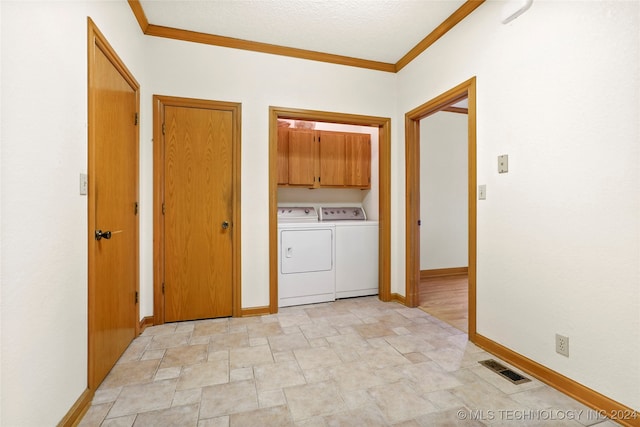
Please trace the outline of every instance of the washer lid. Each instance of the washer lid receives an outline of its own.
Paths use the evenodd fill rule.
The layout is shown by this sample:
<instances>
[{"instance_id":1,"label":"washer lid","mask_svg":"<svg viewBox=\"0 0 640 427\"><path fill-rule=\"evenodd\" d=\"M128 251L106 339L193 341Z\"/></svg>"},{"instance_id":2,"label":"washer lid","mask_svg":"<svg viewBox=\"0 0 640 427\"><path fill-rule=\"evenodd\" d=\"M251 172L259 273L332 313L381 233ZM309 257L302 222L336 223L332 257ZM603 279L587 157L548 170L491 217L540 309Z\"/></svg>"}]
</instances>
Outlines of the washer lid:
<instances>
[{"instance_id":1,"label":"washer lid","mask_svg":"<svg viewBox=\"0 0 640 427\"><path fill-rule=\"evenodd\" d=\"M279 223L284 222L318 222L318 215L315 208L311 206L295 207L288 207L278 206L278 212L277 217Z\"/></svg>"},{"instance_id":2,"label":"washer lid","mask_svg":"<svg viewBox=\"0 0 640 427\"><path fill-rule=\"evenodd\" d=\"M320 207L320 221L331 221L354 220L364 221L366 218L365 212L362 206L358 206L356 207L353 206L349 207Z\"/></svg>"}]
</instances>

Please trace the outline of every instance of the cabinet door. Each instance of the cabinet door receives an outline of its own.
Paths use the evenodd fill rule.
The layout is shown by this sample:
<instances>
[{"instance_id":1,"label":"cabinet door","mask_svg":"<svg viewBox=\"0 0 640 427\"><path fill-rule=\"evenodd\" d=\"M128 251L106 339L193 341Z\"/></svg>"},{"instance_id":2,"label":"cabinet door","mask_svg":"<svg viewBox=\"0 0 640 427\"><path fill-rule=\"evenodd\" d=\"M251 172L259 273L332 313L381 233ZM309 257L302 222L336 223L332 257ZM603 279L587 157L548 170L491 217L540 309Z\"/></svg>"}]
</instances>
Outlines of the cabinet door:
<instances>
[{"instance_id":1,"label":"cabinet door","mask_svg":"<svg viewBox=\"0 0 640 427\"><path fill-rule=\"evenodd\" d=\"M319 133L320 139L320 171L319 180L321 186L345 186L345 137L347 134L339 132L332 132L322 131Z\"/></svg>"},{"instance_id":2,"label":"cabinet door","mask_svg":"<svg viewBox=\"0 0 640 427\"><path fill-rule=\"evenodd\" d=\"M314 131L301 129L290 129L289 134L288 178L289 185L304 185L313 186L315 181L315 169L316 147L314 140Z\"/></svg>"},{"instance_id":3,"label":"cabinet door","mask_svg":"<svg viewBox=\"0 0 640 427\"><path fill-rule=\"evenodd\" d=\"M369 134L359 134L349 133L346 138L346 185L351 186L365 188L370 188L371 164L371 142Z\"/></svg>"},{"instance_id":4,"label":"cabinet door","mask_svg":"<svg viewBox=\"0 0 640 427\"><path fill-rule=\"evenodd\" d=\"M289 128L285 127L278 127L277 154L278 154L277 167L277 183L280 185L284 184L288 184L288 176L289 172L288 165L289 147Z\"/></svg>"}]
</instances>

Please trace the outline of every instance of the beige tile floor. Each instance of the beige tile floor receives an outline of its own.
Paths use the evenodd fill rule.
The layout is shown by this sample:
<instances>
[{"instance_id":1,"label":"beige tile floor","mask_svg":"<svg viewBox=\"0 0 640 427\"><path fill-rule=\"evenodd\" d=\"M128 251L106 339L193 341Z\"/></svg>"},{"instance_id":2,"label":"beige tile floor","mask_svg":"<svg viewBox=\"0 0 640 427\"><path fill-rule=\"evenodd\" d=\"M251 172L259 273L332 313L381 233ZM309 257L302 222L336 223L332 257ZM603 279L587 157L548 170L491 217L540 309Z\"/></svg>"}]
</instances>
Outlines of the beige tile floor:
<instances>
[{"instance_id":1,"label":"beige tile floor","mask_svg":"<svg viewBox=\"0 0 640 427\"><path fill-rule=\"evenodd\" d=\"M467 341L466 334L418 309L410 309L396 303L383 303L373 296L320 304L285 308L275 315L245 318L228 318L176 323L147 328L141 336L135 339L96 392L92 404L80 426L185 426L202 427L241 426L404 426L581 426L586 425L611 426L616 424L598 417L585 406L535 380L516 386L476 362L493 357Z\"/></svg>"}]
</instances>

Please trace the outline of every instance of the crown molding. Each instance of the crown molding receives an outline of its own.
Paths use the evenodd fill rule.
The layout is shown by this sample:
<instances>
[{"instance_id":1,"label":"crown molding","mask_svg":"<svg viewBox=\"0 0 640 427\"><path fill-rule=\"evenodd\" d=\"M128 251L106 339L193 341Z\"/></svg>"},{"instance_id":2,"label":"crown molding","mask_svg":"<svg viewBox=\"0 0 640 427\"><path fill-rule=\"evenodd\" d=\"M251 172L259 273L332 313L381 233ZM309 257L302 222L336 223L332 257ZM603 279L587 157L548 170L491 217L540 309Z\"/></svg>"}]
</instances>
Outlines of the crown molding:
<instances>
[{"instance_id":1,"label":"crown molding","mask_svg":"<svg viewBox=\"0 0 640 427\"><path fill-rule=\"evenodd\" d=\"M398 72L443 36L456 25L478 8L486 0L468 0L420 42L406 54L395 64L396 72Z\"/></svg>"},{"instance_id":2,"label":"crown molding","mask_svg":"<svg viewBox=\"0 0 640 427\"><path fill-rule=\"evenodd\" d=\"M395 65L393 64L313 51L276 45L233 38L205 33L197 32L149 24L145 33L146 35L199 43L231 48L285 56L297 58L357 67L388 72L395 72Z\"/></svg>"},{"instance_id":3,"label":"crown molding","mask_svg":"<svg viewBox=\"0 0 640 427\"><path fill-rule=\"evenodd\" d=\"M396 63L389 63L307 50L252 41L205 33L197 32L175 28L150 24L139 0L127 0L142 31L146 35L224 47L265 53L362 68L386 72L396 73L407 65L450 30L480 6L486 0L468 0Z\"/></svg>"},{"instance_id":4,"label":"crown molding","mask_svg":"<svg viewBox=\"0 0 640 427\"><path fill-rule=\"evenodd\" d=\"M139 0L128 0L128 3L143 33L146 34L149 24L148 20L145 13Z\"/></svg>"}]
</instances>

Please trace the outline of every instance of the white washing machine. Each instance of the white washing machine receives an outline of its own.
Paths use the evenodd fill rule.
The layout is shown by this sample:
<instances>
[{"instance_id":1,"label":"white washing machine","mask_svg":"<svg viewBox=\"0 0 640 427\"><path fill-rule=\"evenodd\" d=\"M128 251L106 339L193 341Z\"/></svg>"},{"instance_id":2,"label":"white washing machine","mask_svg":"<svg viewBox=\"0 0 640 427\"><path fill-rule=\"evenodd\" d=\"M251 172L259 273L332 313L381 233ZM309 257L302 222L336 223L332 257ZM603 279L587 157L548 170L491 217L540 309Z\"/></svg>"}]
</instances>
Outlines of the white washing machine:
<instances>
[{"instance_id":1,"label":"white washing machine","mask_svg":"<svg viewBox=\"0 0 640 427\"><path fill-rule=\"evenodd\" d=\"M335 290L336 254L335 237L336 227L332 224L319 222L316 209L310 205L302 207L278 207L278 291L279 307L334 301L336 294Z\"/></svg>"},{"instance_id":2,"label":"white washing machine","mask_svg":"<svg viewBox=\"0 0 640 427\"><path fill-rule=\"evenodd\" d=\"M379 222L367 220L365 211L360 204L355 206L324 206L319 208L321 223L335 225L336 255L336 278L335 287L337 299L362 296L375 295L379 294L378 251Z\"/></svg>"}]
</instances>

